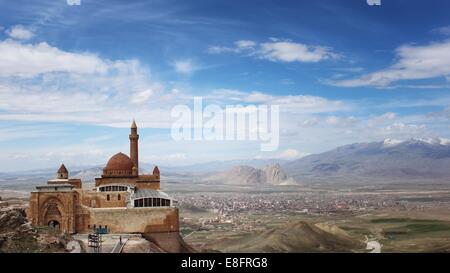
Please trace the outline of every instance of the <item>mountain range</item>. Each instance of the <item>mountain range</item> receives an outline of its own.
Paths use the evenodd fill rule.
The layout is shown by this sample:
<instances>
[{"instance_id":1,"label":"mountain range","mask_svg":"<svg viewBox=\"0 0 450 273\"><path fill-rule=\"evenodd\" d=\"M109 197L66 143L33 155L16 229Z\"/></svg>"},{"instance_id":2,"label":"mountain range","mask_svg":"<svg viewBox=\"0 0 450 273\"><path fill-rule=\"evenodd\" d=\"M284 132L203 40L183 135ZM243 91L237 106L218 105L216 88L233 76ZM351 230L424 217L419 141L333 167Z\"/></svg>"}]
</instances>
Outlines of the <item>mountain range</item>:
<instances>
[{"instance_id":1,"label":"mountain range","mask_svg":"<svg viewBox=\"0 0 450 273\"><path fill-rule=\"evenodd\" d=\"M450 181L450 141L443 139L411 139L404 141L398 141L387 139L380 142L362 143L358 143L342 146L324 153L312 155L293 161L287 163L283 165L287 173L295 178L304 180L325 179L331 179L334 181L353 179L360 180L368 179L380 182L399 181L404 182L422 180Z\"/></svg>"},{"instance_id":2,"label":"mountain range","mask_svg":"<svg viewBox=\"0 0 450 273\"><path fill-rule=\"evenodd\" d=\"M163 180L170 183L194 183L236 185L288 185L319 182L324 183L361 182L359 183L430 182L446 183L450 182L450 140L438 139L411 139L404 141L399 141L388 139L378 142L348 144L323 153L310 155L293 161L285 161L274 159L258 159L218 161L180 166L160 166ZM46 179L54 177L56 169L47 169L23 172L7 173L0 173L1 186L35 183L43 183ZM70 169L71 176L80 178L85 182L93 182L94 178L100 176L103 166L89 166ZM153 168L153 164L141 163L141 173L149 173Z\"/></svg>"}]
</instances>

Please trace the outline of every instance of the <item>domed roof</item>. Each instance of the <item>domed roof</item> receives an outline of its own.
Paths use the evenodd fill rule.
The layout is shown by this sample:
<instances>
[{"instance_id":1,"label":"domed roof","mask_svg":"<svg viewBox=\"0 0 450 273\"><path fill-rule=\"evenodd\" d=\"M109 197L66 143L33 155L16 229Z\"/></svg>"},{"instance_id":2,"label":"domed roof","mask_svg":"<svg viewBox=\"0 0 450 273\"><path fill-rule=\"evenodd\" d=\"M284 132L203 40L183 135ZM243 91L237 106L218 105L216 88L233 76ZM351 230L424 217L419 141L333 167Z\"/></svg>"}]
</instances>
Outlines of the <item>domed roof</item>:
<instances>
[{"instance_id":1,"label":"domed roof","mask_svg":"<svg viewBox=\"0 0 450 273\"><path fill-rule=\"evenodd\" d=\"M122 153L118 153L110 158L104 170L121 170L132 171L132 169L134 165L130 158L126 155Z\"/></svg>"}]
</instances>

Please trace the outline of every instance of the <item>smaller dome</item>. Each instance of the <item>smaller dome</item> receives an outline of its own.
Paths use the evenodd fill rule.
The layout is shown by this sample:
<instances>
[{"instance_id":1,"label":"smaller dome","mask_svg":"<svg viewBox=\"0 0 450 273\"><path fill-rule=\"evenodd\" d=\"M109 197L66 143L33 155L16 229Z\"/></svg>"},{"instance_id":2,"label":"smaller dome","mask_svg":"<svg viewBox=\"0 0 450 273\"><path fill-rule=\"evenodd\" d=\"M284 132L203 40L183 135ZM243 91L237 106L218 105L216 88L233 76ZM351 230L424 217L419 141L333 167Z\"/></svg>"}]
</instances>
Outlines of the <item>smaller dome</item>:
<instances>
[{"instance_id":1,"label":"smaller dome","mask_svg":"<svg viewBox=\"0 0 450 273\"><path fill-rule=\"evenodd\" d=\"M132 171L134 165L130 158L126 155L122 153L119 153L111 157L106 166L104 169L106 171Z\"/></svg>"}]
</instances>

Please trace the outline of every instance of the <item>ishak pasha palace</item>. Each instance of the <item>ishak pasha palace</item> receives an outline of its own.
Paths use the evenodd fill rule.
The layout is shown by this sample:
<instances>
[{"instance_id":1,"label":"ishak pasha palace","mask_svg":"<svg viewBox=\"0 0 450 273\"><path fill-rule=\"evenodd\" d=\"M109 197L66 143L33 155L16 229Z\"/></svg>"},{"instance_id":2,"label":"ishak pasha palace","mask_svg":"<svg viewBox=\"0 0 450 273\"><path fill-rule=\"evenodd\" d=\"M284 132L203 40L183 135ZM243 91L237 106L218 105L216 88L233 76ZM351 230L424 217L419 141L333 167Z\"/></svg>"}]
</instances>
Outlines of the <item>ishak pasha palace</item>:
<instances>
[{"instance_id":1,"label":"ishak pasha palace","mask_svg":"<svg viewBox=\"0 0 450 273\"><path fill-rule=\"evenodd\" d=\"M179 211L171 197L160 190L160 171L156 166L150 174L139 174L139 147L138 143L139 137L136 124L133 120L129 137L130 141L130 157L122 153L118 153L111 157L104 168L101 177L95 179L95 187L84 188L80 179L70 178L68 169L63 165L57 170L56 178L48 181L46 185L36 187L36 190L31 193L28 215L32 224L36 226L53 226L62 232L70 234L81 233L88 233L98 229L106 230L107 233L134 233L157 234L171 234L175 237L179 236Z\"/></svg>"}]
</instances>

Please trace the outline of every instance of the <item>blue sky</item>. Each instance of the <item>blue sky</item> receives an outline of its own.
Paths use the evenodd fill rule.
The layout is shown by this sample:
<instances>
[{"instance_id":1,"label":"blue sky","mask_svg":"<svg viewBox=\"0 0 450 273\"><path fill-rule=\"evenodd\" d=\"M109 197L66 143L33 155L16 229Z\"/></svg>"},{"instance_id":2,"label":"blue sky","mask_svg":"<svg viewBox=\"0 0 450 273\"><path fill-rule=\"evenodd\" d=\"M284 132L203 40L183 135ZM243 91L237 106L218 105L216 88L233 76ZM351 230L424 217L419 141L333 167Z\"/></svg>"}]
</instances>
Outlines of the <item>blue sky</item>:
<instances>
[{"instance_id":1,"label":"blue sky","mask_svg":"<svg viewBox=\"0 0 450 273\"><path fill-rule=\"evenodd\" d=\"M293 159L353 142L381 141L385 139L431 138L444 142L450 137L450 22L448 1L383 0L381 6L368 6L365 0L293 1L97 1L81 0L81 5L67 5L66 0L14 1L0 0L0 172L18 170L54 167L63 162L70 166L102 164L116 151L128 152L128 127L134 117L140 127L142 161L163 165L177 165L198 162L244 158L270 158ZM205 101L220 105L235 104L280 104L280 146L275 152L261 152L257 141L174 141L170 135L172 107L179 104L192 105L194 96L203 96Z\"/></svg>"}]
</instances>

